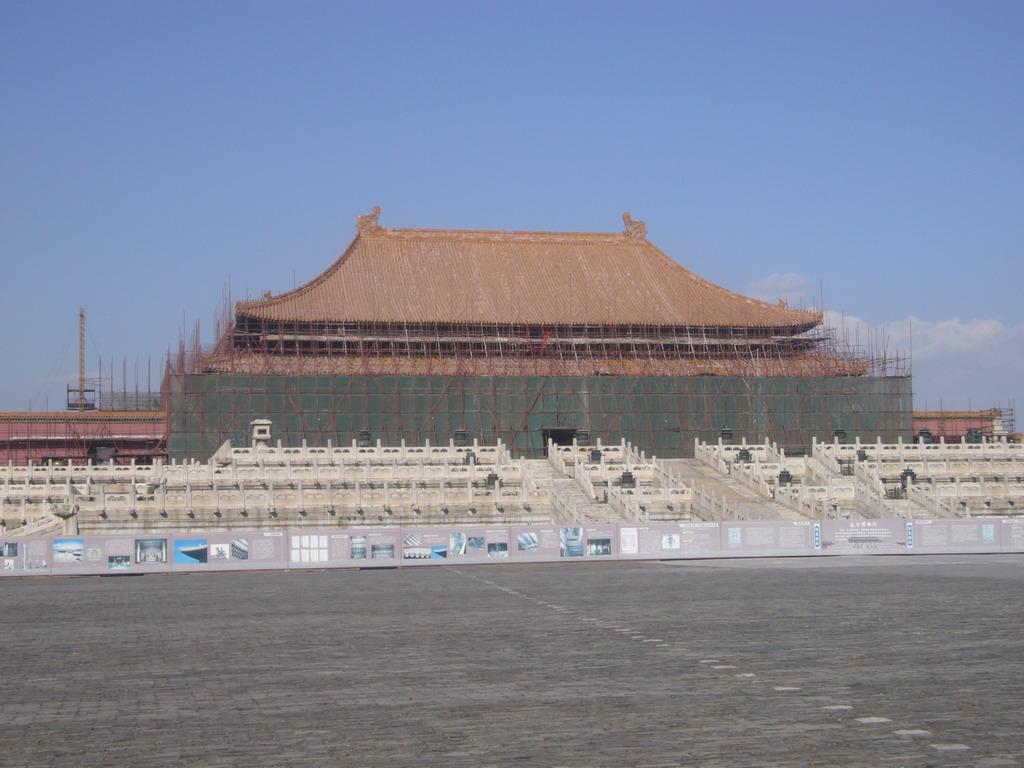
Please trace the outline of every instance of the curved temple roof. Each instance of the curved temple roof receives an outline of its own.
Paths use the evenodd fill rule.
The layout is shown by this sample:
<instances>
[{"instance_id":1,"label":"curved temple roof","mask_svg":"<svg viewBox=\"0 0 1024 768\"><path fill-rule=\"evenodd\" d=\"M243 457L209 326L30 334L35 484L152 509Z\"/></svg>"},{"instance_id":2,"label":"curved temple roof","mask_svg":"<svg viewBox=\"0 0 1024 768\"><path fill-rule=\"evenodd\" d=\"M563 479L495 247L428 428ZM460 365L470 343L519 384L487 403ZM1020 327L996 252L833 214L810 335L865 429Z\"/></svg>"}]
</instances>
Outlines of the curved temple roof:
<instances>
[{"instance_id":1,"label":"curved temple roof","mask_svg":"<svg viewBox=\"0 0 1024 768\"><path fill-rule=\"evenodd\" d=\"M379 207L372 214L359 216L356 236L341 256L319 276L290 292L235 304L237 315L279 322L375 322L561 325L642 325L783 328L796 333L821 323L820 312L791 309L746 297L711 283L679 265L647 240L644 224L624 214L625 233L467 231L381 228L377 223Z\"/></svg>"}]
</instances>

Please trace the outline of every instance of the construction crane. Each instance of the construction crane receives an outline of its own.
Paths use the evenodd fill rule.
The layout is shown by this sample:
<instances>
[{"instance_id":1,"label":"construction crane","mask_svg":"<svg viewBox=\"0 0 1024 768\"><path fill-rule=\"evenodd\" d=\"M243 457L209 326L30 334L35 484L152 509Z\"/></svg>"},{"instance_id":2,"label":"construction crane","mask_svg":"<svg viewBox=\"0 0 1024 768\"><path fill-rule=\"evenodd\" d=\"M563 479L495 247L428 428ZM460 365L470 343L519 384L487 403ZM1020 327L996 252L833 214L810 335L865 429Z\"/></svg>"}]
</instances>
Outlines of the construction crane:
<instances>
[{"instance_id":1,"label":"construction crane","mask_svg":"<svg viewBox=\"0 0 1024 768\"><path fill-rule=\"evenodd\" d=\"M95 391L94 387L87 386L86 373L86 321L84 308L79 308L79 357L78 382L77 389L68 384L67 391L67 409L77 411L95 410L96 406Z\"/></svg>"}]
</instances>

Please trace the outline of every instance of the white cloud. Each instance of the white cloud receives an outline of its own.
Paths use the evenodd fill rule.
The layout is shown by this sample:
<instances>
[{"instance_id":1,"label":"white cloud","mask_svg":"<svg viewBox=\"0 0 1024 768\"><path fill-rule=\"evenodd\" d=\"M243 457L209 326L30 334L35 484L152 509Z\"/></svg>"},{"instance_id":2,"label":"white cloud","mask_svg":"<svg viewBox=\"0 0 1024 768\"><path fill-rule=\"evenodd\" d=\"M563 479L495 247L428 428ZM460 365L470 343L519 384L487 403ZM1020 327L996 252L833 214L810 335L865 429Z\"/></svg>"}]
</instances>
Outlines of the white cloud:
<instances>
[{"instance_id":1,"label":"white cloud","mask_svg":"<svg viewBox=\"0 0 1024 768\"><path fill-rule=\"evenodd\" d=\"M1024 325L1006 327L1000 320L992 318L977 318L966 322L958 318L934 322L924 321L913 317L887 326L892 335L912 346L915 360L925 360L956 355L959 360L969 360L974 364L985 367L996 366L1000 367L1011 366L1020 369L1024 366L1022 347L1024 340Z\"/></svg>"},{"instance_id":2,"label":"white cloud","mask_svg":"<svg viewBox=\"0 0 1024 768\"><path fill-rule=\"evenodd\" d=\"M796 273L790 272L788 273L774 273L763 279L747 285L740 289L740 293L755 298L775 303L780 299L784 299L791 305L797 306L810 304L810 298L805 289L810 280Z\"/></svg>"},{"instance_id":3,"label":"white cloud","mask_svg":"<svg viewBox=\"0 0 1024 768\"><path fill-rule=\"evenodd\" d=\"M941 403L944 408L985 408L996 404L1011 405L1024 389L1024 324L1009 327L997 318L975 318L965 321L958 317L936 321L922 320L913 316L874 327L860 319L827 312L826 323L840 330L850 342L879 353L908 355L912 357L916 408L938 408Z\"/></svg>"},{"instance_id":4,"label":"white cloud","mask_svg":"<svg viewBox=\"0 0 1024 768\"><path fill-rule=\"evenodd\" d=\"M939 320L923 320L913 316L873 326L859 317L825 311L825 323L838 331L839 338L860 349L860 353L891 358L903 357L911 360L914 379L915 407L919 409L943 407L953 409L989 407L996 404L1010 406L1024 390L1024 324L1008 325L998 318L984 317L966 320L956 317ZM773 274L743 287L740 293L772 303L784 298L791 306L806 306L815 304L808 292L810 280L794 272Z\"/></svg>"}]
</instances>

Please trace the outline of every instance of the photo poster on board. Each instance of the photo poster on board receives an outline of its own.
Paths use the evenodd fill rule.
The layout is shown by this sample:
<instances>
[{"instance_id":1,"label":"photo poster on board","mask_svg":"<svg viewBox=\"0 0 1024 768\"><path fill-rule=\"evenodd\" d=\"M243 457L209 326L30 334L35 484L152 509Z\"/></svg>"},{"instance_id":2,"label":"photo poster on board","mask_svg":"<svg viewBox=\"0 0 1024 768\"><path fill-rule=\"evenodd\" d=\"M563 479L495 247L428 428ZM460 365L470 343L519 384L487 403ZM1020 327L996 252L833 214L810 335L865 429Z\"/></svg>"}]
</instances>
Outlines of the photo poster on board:
<instances>
[{"instance_id":1,"label":"photo poster on board","mask_svg":"<svg viewBox=\"0 0 1024 768\"><path fill-rule=\"evenodd\" d=\"M168 535L154 534L137 534L119 541L116 546L108 539L106 543L106 550L108 559L107 566L108 570L121 570L134 573L164 572L170 570L171 540Z\"/></svg>"},{"instance_id":2,"label":"photo poster on board","mask_svg":"<svg viewBox=\"0 0 1024 768\"><path fill-rule=\"evenodd\" d=\"M369 558L366 530L350 530L342 532L333 531L324 532L328 538L329 558L332 563L345 566L360 565ZM350 561L358 561L354 563Z\"/></svg>"},{"instance_id":3,"label":"photo poster on board","mask_svg":"<svg viewBox=\"0 0 1024 768\"><path fill-rule=\"evenodd\" d=\"M620 554L626 556L639 554L639 535L638 528L634 526L620 526L619 531L619 550Z\"/></svg>"},{"instance_id":4,"label":"photo poster on board","mask_svg":"<svg viewBox=\"0 0 1024 768\"><path fill-rule=\"evenodd\" d=\"M52 541L47 538L34 538L28 540L23 548L23 570L52 572Z\"/></svg>"},{"instance_id":5,"label":"photo poster on board","mask_svg":"<svg viewBox=\"0 0 1024 768\"><path fill-rule=\"evenodd\" d=\"M372 567L394 567L401 558L401 530L394 528L375 529L355 528L342 531L319 532L327 536L328 559L331 565L365 568Z\"/></svg>"},{"instance_id":6,"label":"photo poster on board","mask_svg":"<svg viewBox=\"0 0 1024 768\"><path fill-rule=\"evenodd\" d=\"M325 532L315 532L303 531L289 533L289 562L293 567L312 566L323 566L329 563L329 535ZM211 559L214 555L211 547Z\"/></svg>"},{"instance_id":7,"label":"photo poster on board","mask_svg":"<svg viewBox=\"0 0 1024 768\"><path fill-rule=\"evenodd\" d=\"M176 537L171 540L169 554L172 570L235 570L288 567L290 552L286 552L287 541L284 532L278 531L259 532L255 531L228 531L207 533L200 536Z\"/></svg>"},{"instance_id":8,"label":"photo poster on board","mask_svg":"<svg viewBox=\"0 0 1024 768\"><path fill-rule=\"evenodd\" d=\"M714 556L720 551L718 522L698 522L694 523L662 523L619 527L619 555L628 559L669 559L689 557Z\"/></svg>"},{"instance_id":9,"label":"photo poster on board","mask_svg":"<svg viewBox=\"0 0 1024 768\"><path fill-rule=\"evenodd\" d=\"M438 564L448 559L451 545L451 532L446 529L404 529L402 557L406 564Z\"/></svg>"},{"instance_id":10,"label":"photo poster on board","mask_svg":"<svg viewBox=\"0 0 1024 768\"><path fill-rule=\"evenodd\" d=\"M585 526L583 530L584 548L584 558L609 558L616 553L615 544L617 543L616 526L612 525L602 526Z\"/></svg>"},{"instance_id":11,"label":"photo poster on board","mask_svg":"<svg viewBox=\"0 0 1024 768\"><path fill-rule=\"evenodd\" d=\"M72 564L82 564L86 559L85 554L84 539L80 538L54 538L52 548L52 560L55 566L62 566Z\"/></svg>"},{"instance_id":12,"label":"photo poster on board","mask_svg":"<svg viewBox=\"0 0 1024 768\"><path fill-rule=\"evenodd\" d=\"M401 561L401 531L397 529L389 529L382 531L366 531L366 543L367 557L360 567L393 567Z\"/></svg>"},{"instance_id":13,"label":"photo poster on board","mask_svg":"<svg viewBox=\"0 0 1024 768\"><path fill-rule=\"evenodd\" d=\"M564 526L560 528L559 553L561 558L568 558L583 557L585 549L583 530L582 526Z\"/></svg>"},{"instance_id":14,"label":"photo poster on board","mask_svg":"<svg viewBox=\"0 0 1024 768\"><path fill-rule=\"evenodd\" d=\"M21 542L17 540L10 540L0 539L0 576L7 575L12 575L18 568L19 545Z\"/></svg>"},{"instance_id":15,"label":"photo poster on board","mask_svg":"<svg viewBox=\"0 0 1024 768\"><path fill-rule=\"evenodd\" d=\"M164 537L135 538L134 542L134 562L138 565L167 564L168 559L168 539Z\"/></svg>"},{"instance_id":16,"label":"photo poster on board","mask_svg":"<svg viewBox=\"0 0 1024 768\"><path fill-rule=\"evenodd\" d=\"M999 534L1000 550L1006 552L1024 552L1024 519L1004 519L1000 521L1000 529Z\"/></svg>"},{"instance_id":17,"label":"photo poster on board","mask_svg":"<svg viewBox=\"0 0 1024 768\"><path fill-rule=\"evenodd\" d=\"M907 525L907 551L912 552L976 552L980 553L1001 551L1001 527L999 520L987 518L975 519L933 519L915 520Z\"/></svg>"},{"instance_id":18,"label":"photo poster on board","mask_svg":"<svg viewBox=\"0 0 1024 768\"><path fill-rule=\"evenodd\" d=\"M907 521L893 520L822 520L821 525L821 554L846 554L909 553L917 550L913 535L913 526L908 526ZM911 547L907 546L909 535Z\"/></svg>"},{"instance_id":19,"label":"photo poster on board","mask_svg":"<svg viewBox=\"0 0 1024 768\"><path fill-rule=\"evenodd\" d=\"M435 529L422 529L422 535L406 544L406 550L413 549L410 553L417 556L405 559L405 564L426 564L422 561L431 561L435 564L454 561L465 561L509 558L510 554L510 529L506 527L466 527ZM420 529L405 529L405 534L420 533Z\"/></svg>"},{"instance_id":20,"label":"photo poster on board","mask_svg":"<svg viewBox=\"0 0 1024 768\"><path fill-rule=\"evenodd\" d=\"M510 557L510 528L486 528L485 534L486 557L489 559L506 559Z\"/></svg>"},{"instance_id":21,"label":"photo poster on board","mask_svg":"<svg viewBox=\"0 0 1024 768\"><path fill-rule=\"evenodd\" d=\"M109 571L129 572L133 570L133 564L134 542L132 538L109 538L101 542L94 542L90 539L87 555L91 559L96 555L96 550L102 547L102 551L105 556L105 567ZM103 563L102 554L99 560Z\"/></svg>"},{"instance_id":22,"label":"photo poster on board","mask_svg":"<svg viewBox=\"0 0 1024 768\"><path fill-rule=\"evenodd\" d=\"M145 540L153 539L151 546L144 546L145 557L140 560L138 546L136 542L139 537L129 534L117 535L84 535L73 537L56 537L48 542L49 560L57 571L65 575L108 572L142 573L168 571L167 556L167 537L147 536Z\"/></svg>"},{"instance_id":23,"label":"photo poster on board","mask_svg":"<svg viewBox=\"0 0 1024 768\"><path fill-rule=\"evenodd\" d=\"M338 544L341 549L340 555L340 559L345 559L346 543L347 545L348 558L352 560L362 561L367 559L368 555L367 542L367 538L365 534L354 534L337 534L336 539Z\"/></svg>"},{"instance_id":24,"label":"photo poster on board","mask_svg":"<svg viewBox=\"0 0 1024 768\"><path fill-rule=\"evenodd\" d=\"M0 539L0 578L7 576L46 575L50 573L53 565L53 539L48 537L9 537Z\"/></svg>"},{"instance_id":25,"label":"photo poster on board","mask_svg":"<svg viewBox=\"0 0 1024 768\"><path fill-rule=\"evenodd\" d=\"M820 541L820 529L816 529L814 521L806 520L795 521L729 521L720 523L722 553L732 557L750 556L752 557L815 554L821 549L815 545Z\"/></svg>"},{"instance_id":26,"label":"photo poster on board","mask_svg":"<svg viewBox=\"0 0 1024 768\"><path fill-rule=\"evenodd\" d=\"M174 540L173 547L173 563L177 565L205 565L209 558L209 541L205 538L183 538Z\"/></svg>"},{"instance_id":27,"label":"photo poster on board","mask_svg":"<svg viewBox=\"0 0 1024 768\"><path fill-rule=\"evenodd\" d=\"M467 533L464 531L449 531L449 545L448 552L451 557L457 557L466 555L467 551Z\"/></svg>"},{"instance_id":28,"label":"photo poster on board","mask_svg":"<svg viewBox=\"0 0 1024 768\"><path fill-rule=\"evenodd\" d=\"M554 561L560 559L560 526L513 526L511 530L511 548L510 557L517 560L540 561Z\"/></svg>"},{"instance_id":29,"label":"photo poster on board","mask_svg":"<svg viewBox=\"0 0 1024 768\"><path fill-rule=\"evenodd\" d=\"M486 538L484 530L477 532L468 532L466 542L466 553L467 557L486 557Z\"/></svg>"}]
</instances>

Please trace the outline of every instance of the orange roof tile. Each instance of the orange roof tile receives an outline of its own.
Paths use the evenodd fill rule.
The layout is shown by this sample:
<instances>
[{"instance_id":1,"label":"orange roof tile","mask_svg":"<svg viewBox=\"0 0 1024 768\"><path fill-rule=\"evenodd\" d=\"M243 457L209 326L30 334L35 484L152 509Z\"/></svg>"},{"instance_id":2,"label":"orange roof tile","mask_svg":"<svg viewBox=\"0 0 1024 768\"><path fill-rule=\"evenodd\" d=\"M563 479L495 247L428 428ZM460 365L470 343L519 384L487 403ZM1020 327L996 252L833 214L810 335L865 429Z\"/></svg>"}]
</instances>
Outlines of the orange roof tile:
<instances>
[{"instance_id":1,"label":"orange roof tile","mask_svg":"<svg viewBox=\"0 0 1024 768\"><path fill-rule=\"evenodd\" d=\"M91 422L98 421L121 422L151 422L166 421L167 413L163 411L67 411L49 412L29 411L27 412L0 412L0 421L25 422Z\"/></svg>"},{"instance_id":2,"label":"orange roof tile","mask_svg":"<svg viewBox=\"0 0 1024 768\"><path fill-rule=\"evenodd\" d=\"M1002 411L998 409L987 409L989 410L967 411L913 411L913 418L916 420L989 420L1002 417Z\"/></svg>"},{"instance_id":3,"label":"orange roof tile","mask_svg":"<svg viewBox=\"0 0 1024 768\"><path fill-rule=\"evenodd\" d=\"M610 234L399 229L378 227L375 214L361 216L356 237L340 257L321 274L304 285L280 295L236 303L238 315L284 322L378 322L561 325L643 325L808 328L821 323L821 312L792 309L742 296L705 280L675 262L646 239L643 223L624 216L628 231Z\"/></svg>"}]
</instances>

